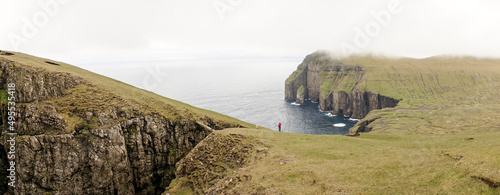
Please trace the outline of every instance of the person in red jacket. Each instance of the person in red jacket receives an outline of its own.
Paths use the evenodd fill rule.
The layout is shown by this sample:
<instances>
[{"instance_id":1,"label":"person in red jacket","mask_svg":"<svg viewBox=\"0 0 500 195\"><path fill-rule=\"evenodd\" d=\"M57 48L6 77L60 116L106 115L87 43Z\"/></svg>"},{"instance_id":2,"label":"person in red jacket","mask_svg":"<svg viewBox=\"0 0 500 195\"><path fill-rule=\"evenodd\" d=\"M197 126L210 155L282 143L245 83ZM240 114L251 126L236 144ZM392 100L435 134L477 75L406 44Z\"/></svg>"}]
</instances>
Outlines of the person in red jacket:
<instances>
[{"instance_id":1,"label":"person in red jacket","mask_svg":"<svg viewBox=\"0 0 500 195\"><path fill-rule=\"evenodd\" d=\"M281 125L282 125L280 121L278 125L279 131L280 133L281 131Z\"/></svg>"}]
</instances>

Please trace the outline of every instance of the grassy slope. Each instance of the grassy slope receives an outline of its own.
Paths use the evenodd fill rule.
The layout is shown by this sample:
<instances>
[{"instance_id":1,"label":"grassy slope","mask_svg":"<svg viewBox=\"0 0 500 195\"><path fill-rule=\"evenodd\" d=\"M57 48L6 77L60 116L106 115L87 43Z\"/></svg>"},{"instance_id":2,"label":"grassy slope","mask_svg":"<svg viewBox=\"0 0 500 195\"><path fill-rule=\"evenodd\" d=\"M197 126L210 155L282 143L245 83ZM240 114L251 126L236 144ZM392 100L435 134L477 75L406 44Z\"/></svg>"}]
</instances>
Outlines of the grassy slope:
<instances>
[{"instance_id":1,"label":"grassy slope","mask_svg":"<svg viewBox=\"0 0 500 195\"><path fill-rule=\"evenodd\" d=\"M497 60L477 60L472 58L450 59L431 58L420 61L408 59L380 59L368 57L358 57L344 62L363 65L368 71L364 87L369 90L405 100L395 109L386 109L370 115L382 115L382 122L376 125L375 131L356 138L341 136L328 136L282 133L261 129L231 129L215 132L220 134L235 133L246 135L251 140L270 148L268 157L255 161L236 173L253 176L250 182L264 187L266 193L298 194L339 193L391 193L395 194L418 193L433 194L437 193L454 194L458 192L468 194L488 193L495 194L500 193L497 188L492 188L472 176L482 177L496 182L500 182L500 136L498 121L499 117L499 64ZM58 62L61 66L46 65L46 60L19 53L13 56L1 56L29 66L40 67L53 71L67 72L83 78L98 88L103 88L124 99L129 103L146 112L157 112L168 117L172 117L172 111L183 116L201 117L207 114L216 119L238 123L242 122L224 115L190 106L123 83L73 66ZM246 184L242 183L238 189L242 193L253 188L243 188ZM409 136L407 132L420 134Z\"/></svg>"},{"instance_id":2,"label":"grassy slope","mask_svg":"<svg viewBox=\"0 0 500 195\"><path fill-rule=\"evenodd\" d=\"M496 59L481 59L470 57L435 57L423 59L416 59L402 58L396 59L368 56L357 56L343 59L343 62L362 66L368 71L365 80L362 86L368 90L376 92L400 99L405 99L403 106L418 106L431 103L459 104L490 103L500 103L499 90L491 90L500 87L500 60Z\"/></svg>"},{"instance_id":3,"label":"grassy slope","mask_svg":"<svg viewBox=\"0 0 500 195\"><path fill-rule=\"evenodd\" d=\"M179 120L188 117L194 120L205 117L207 115L211 117L215 120L222 121L226 123L234 123L249 127L254 125L211 111L199 108L174 100L153 93L107 77L61 62L36 57L21 53L13 52L16 55L6 56L4 55L0 56L9 60L15 61L23 65L45 69L49 71L62 72L66 72L76 76L81 77L87 82L96 87L90 90L103 91L111 93L113 94L110 96L117 96L144 113L158 113L171 120ZM48 64L44 61L56 62L59 66ZM89 106L93 105L91 100L88 103ZM77 91L77 93L83 93L83 91ZM80 89L85 91L88 89ZM97 96L95 99L99 99Z\"/></svg>"},{"instance_id":4,"label":"grassy slope","mask_svg":"<svg viewBox=\"0 0 500 195\"><path fill-rule=\"evenodd\" d=\"M262 186L265 190L257 191L269 194L334 194L338 193L359 194L499 194L500 189L491 187L473 176L488 178L500 182L500 131L439 135L421 135L363 134L359 137L308 135L278 132L259 129L227 129L216 133L225 134L235 133L242 134L255 141L258 148L264 146L270 149L267 157L259 160L255 160L245 167L236 172L235 176L251 175L251 181L236 184L234 191L244 194L257 192L250 186Z\"/></svg>"},{"instance_id":5,"label":"grassy slope","mask_svg":"<svg viewBox=\"0 0 500 195\"><path fill-rule=\"evenodd\" d=\"M348 64L363 66L367 71L365 79L360 88L403 100L397 107L372 112L367 118L380 118L371 124L373 131L356 137L283 133L259 129L228 129L217 133L225 134L236 133L242 134L255 141L256 147L269 147L269 157L254 161L234 174L234 176L251 176L251 181L234 184L234 188L229 191L247 194L263 192L267 194L334 194L338 193L369 194L499 194L500 176L500 103L500 60L486 59L437 57L425 59L391 59L367 56L357 56L341 60ZM262 186L264 190L256 190L251 186Z\"/></svg>"},{"instance_id":6,"label":"grassy slope","mask_svg":"<svg viewBox=\"0 0 500 195\"><path fill-rule=\"evenodd\" d=\"M389 109L371 112L366 119L378 117L382 119L377 120L371 125L374 131L389 132L403 131L407 133L422 133L426 134L435 133L453 133L465 131L477 131L498 130L500 126L500 59L479 59L471 57L435 57L424 59L411 59L405 58L393 59L369 56L356 56L341 60L345 63L362 66L368 71L360 87L364 89L402 100L395 109Z\"/></svg>"},{"instance_id":7,"label":"grassy slope","mask_svg":"<svg viewBox=\"0 0 500 195\"><path fill-rule=\"evenodd\" d=\"M373 127L371 133L363 134L358 138L339 136L322 136L291 134L249 130L239 131L269 145L273 153L270 157L246 169L262 185L286 194L300 192L311 194L324 193L329 194L339 192L378 194L382 192L392 194L403 194L414 193L435 194L439 193L452 194L460 193L471 194L485 193L496 194L500 193L499 188L492 188L475 177L487 179L500 186L500 102L500 59L479 59L471 57L435 57L424 59L399 58L395 59L369 56L353 56L340 60L347 64L363 66L367 71L364 80L360 85L363 89L402 100L396 108L385 109L371 112L366 119L379 118L369 126ZM280 165L278 161L288 155L297 155L285 165Z\"/></svg>"}]
</instances>

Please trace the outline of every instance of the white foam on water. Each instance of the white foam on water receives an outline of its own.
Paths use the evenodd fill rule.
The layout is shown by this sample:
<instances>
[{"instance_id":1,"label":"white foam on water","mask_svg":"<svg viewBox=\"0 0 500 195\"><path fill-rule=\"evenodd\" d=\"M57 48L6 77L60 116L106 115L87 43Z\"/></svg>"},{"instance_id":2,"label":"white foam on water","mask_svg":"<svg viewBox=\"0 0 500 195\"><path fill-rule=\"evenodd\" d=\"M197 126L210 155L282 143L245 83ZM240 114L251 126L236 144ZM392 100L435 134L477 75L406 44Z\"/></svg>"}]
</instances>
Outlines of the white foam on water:
<instances>
[{"instance_id":1,"label":"white foam on water","mask_svg":"<svg viewBox=\"0 0 500 195\"><path fill-rule=\"evenodd\" d=\"M332 125L335 127L344 127L347 125L343 123L337 123Z\"/></svg>"},{"instance_id":2,"label":"white foam on water","mask_svg":"<svg viewBox=\"0 0 500 195\"><path fill-rule=\"evenodd\" d=\"M359 121L360 119L349 118L348 120L355 121Z\"/></svg>"},{"instance_id":3,"label":"white foam on water","mask_svg":"<svg viewBox=\"0 0 500 195\"><path fill-rule=\"evenodd\" d=\"M330 113L329 113L326 115L330 117L334 117L337 116Z\"/></svg>"},{"instance_id":4,"label":"white foam on water","mask_svg":"<svg viewBox=\"0 0 500 195\"><path fill-rule=\"evenodd\" d=\"M298 106L302 105L295 102L291 103L291 105L294 105Z\"/></svg>"}]
</instances>

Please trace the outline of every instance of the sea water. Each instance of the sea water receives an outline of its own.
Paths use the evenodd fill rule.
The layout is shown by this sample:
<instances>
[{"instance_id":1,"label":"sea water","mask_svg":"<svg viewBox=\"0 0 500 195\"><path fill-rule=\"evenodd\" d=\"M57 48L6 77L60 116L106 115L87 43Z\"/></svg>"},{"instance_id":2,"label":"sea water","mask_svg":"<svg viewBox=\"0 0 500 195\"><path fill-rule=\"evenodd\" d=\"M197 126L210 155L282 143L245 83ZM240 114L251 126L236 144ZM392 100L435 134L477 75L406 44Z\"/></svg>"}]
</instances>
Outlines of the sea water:
<instances>
[{"instance_id":1,"label":"sea water","mask_svg":"<svg viewBox=\"0 0 500 195\"><path fill-rule=\"evenodd\" d=\"M318 109L318 104L308 101L303 105L297 105L291 100L284 100L284 84L287 77L295 70L303 59L294 59L226 60L173 60L101 63L88 63L76 64L81 67L92 71L153 92L166 97L174 99L202 108L211 110L237 118L241 120L277 131L279 122L282 122L282 131L289 132L311 134L345 134L357 121L344 116L334 116L327 112L323 112Z\"/></svg>"}]
</instances>

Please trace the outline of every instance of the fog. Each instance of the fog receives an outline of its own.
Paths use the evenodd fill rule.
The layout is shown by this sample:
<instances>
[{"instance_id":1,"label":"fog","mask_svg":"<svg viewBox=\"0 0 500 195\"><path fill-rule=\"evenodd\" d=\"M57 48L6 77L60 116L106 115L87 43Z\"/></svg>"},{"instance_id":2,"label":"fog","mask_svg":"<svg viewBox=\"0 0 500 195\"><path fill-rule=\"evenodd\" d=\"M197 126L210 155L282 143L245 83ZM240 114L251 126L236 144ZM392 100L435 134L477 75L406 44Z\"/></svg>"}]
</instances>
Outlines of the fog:
<instances>
[{"instance_id":1,"label":"fog","mask_svg":"<svg viewBox=\"0 0 500 195\"><path fill-rule=\"evenodd\" d=\"M0 49L18 51L69 62L159 59L178 59L240 57L302 57L316 50L328 50L341 55L347 55L353 53L371 53L419 58L437 55L468 55L490 57L500 57L500 28L498 24L500 1L450 0L421 0L417 1L393 0L358 0L348 1L326 0L208 0L150 0L146 1L118 0L99 1L95 0L78 1L72 0L44 0L32 1L2 0L0 11L2 22L0 26Z\"/></svg>"}]
</instances>

